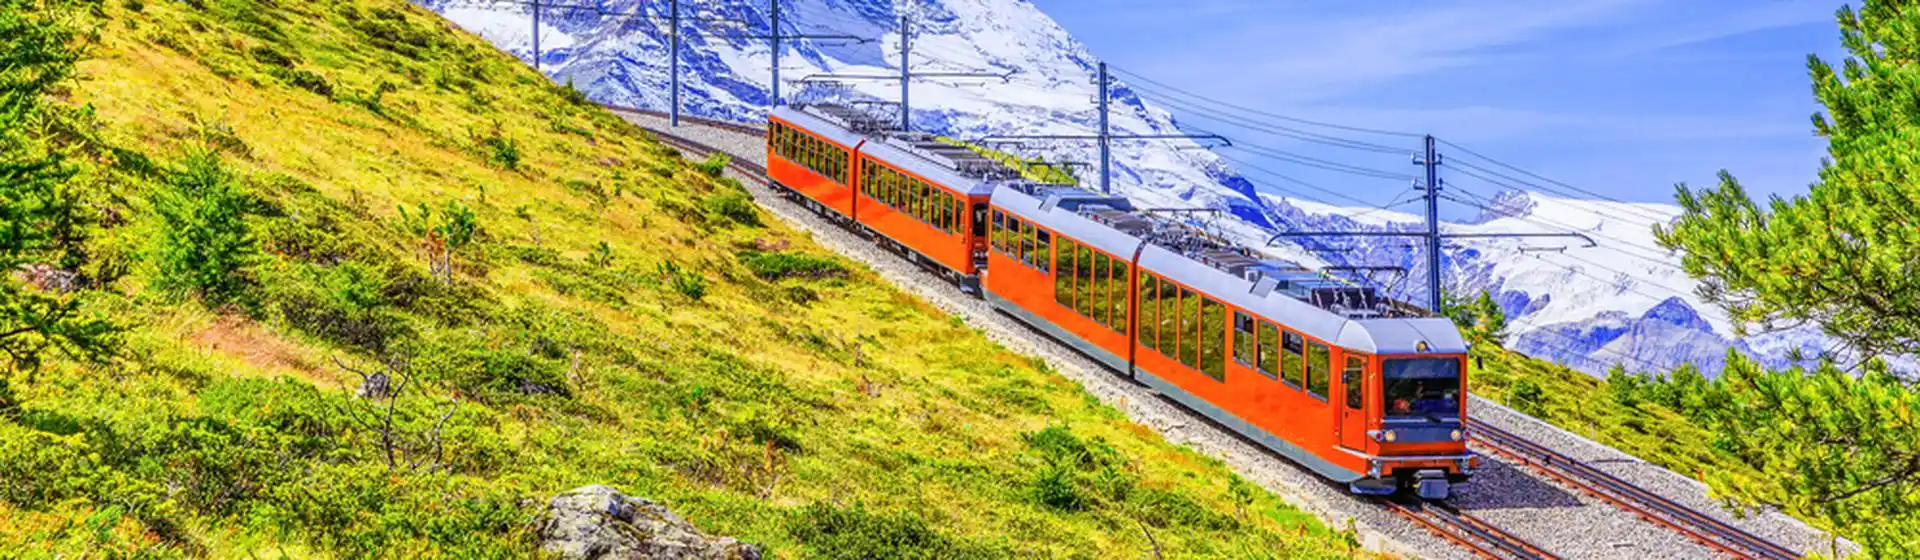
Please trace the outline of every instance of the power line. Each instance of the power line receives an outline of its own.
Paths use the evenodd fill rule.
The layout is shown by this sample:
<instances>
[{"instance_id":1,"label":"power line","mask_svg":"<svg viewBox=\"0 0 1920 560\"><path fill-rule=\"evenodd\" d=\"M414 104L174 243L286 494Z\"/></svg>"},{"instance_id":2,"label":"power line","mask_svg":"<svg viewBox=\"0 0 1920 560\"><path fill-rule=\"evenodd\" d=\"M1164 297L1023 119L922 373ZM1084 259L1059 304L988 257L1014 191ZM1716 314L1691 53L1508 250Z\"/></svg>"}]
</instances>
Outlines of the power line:
<instances>
[{"instance_id":1,"label":"power line","mask_svg":"<svg viewBox=\"0 0 1920 560\"><path fill-rule=\"evenodd\" d=\"M1642 260L1655 265L1678 271L1684 270L1678 266L1670 263L1661 257L1649 255L1638 250L1638 246L1631 242L1595 231L1590 234L1636 249L1631 251L1617 247L1608 247L1613 251L1622 255ZM1510 216L1515 219L1547 227L1572 231L1587 231L1582 228L1559 222L1531 216ZM1512 186L1470 171L1455 170L1459 173L1499 186L1513 188ZM1488 201L1486 204L1458 201L1463 203L1493 212L1498 212ZM1462 193L1481 198L1470 190L1458 189Z\"/></svg>"},{"instance_id":2,"label":"power line","mask_svg":"<svg viewBox=\"0 0 1920 560\"><path fill-rule=\"evenodd\" d=\"M1484 160L1493 164L1536 179L1604 200L1621 204L1628 205L1630 209L1634 203L1627 202L1619 199L1552 179L1512 165L1474 151L1458 144L1441 140L1445 145L1474 157Z\"/></svg>"},{"instance_id":3,"label":"power line","mask_svg":"<svg viewBox=\"0 0 1920 560\"><path fill-rule=\"evenodd\" d=\"M1213 104L1265 117L1303 124L1356 132L1411 138L1421 138L1421 134L1399 131L1393 131L1352 126L1324 122L1277 114L1247 107L1212 98L1157 81L1138 73L1121 68L1115 68L1116 71L1147 83Z\"/></svg>"},{"instance_id":4,"label":"power line","mask_svg":"<svg viewBox=\"0 0 1920 560\"><path fill-rule=\"evenodd\" d=\"M1134 86L1134 91L1153 94L1141 97L1178 109L1198 113L1203 117L1241 128L1332 146L1356 150L1395 154L1408 154L1411 150L1380 144L1338 137L1270 123L1262 123L1196 104L1169 97L1161 97L1149 89L1145 89Z\"/></svg>"},{"instance_id":5,"label":"power line","mask_svg":"<svg viewBox=\"0 0 1920 560\"><path fill-rule=\"evenodd\" d=\"M1232 147L1270 158L1320 169L1362 176L1398 180L1413 180L1414 176L1407 174L1397 174L1313 157L1290 152L1242 143Z\"/></svg>"}]
</instances>

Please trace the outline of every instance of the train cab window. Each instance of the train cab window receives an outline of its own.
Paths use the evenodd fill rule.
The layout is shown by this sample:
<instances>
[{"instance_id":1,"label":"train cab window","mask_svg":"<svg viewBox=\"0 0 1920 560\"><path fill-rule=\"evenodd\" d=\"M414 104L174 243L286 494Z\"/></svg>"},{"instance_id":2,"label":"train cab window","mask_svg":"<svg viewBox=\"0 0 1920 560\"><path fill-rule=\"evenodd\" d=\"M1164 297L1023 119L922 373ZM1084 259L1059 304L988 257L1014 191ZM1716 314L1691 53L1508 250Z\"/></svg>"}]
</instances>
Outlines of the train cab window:
<instances>
[{"instance_id":1,"label":"train cab window","mask_svg":"<svg viewBox=\"0 0 1920 560\"><path fill-rule=\"evenodd\" d=\"M985 236L987 232L988 217L987 204L982 202L974 202L972 209L972 223L971 228L973 237L978 237Z\"/></svg>"},{"instance_id":2,"label":"train cab window","mask_svg":"<svg viewBox=\"0 0 1920 560\"><path fill-rule=\"evenodd\" d=\"M1235 310L1234 315L1234 327L1232 343L1234 360L1238 363L1250 367L1254 366L1255 334L1255 320L1244 313Z\"/></svg>"},{"instance_id":3,"label":"train cab window","mask_svg":"<svg viewBox=\"0 0 1920 560\"><path fill-rule=\"evenodd\" d=\"M1129 317L1128 296L1128 289L1131 284L1130 274L1131 270L1130 262L1121 258L1112 258L1111 262L1112 266L1111 279L1109 283L1109 305L1111 320L1109 326L1115 330L1124 333L1127 327Z\"/></svg>"},{"instance_id":4,"label":"train cab window","mask_svg":"<svg viewBox=\"0 0 1920 560\"><path fill-rule=\"evenodd\" d=\"M1227 325L1224 305L1210 298L1202 298L1202 310L1198 336L1201 343L1200 370L1217 381L1225 381L1225 359L1226 353L1225 334Z\"/></svg>"},{"instance_id":5,"label":"train cab window","mask_svg":"<svg viewBox=\"0 0 1920 560\"><path fill-rule=\"evenodd\" d=\"M1037 241L1034 262L1042 273L1050 273L1051 269L1052 253L1052 245L1050 232L1043 230L1036 230Z\"/></svg>"},{"instance_id":6,"label":"train cab window","mask_svg":"<svg viewBox=\"0 0 1920 560\"><path fill-rule=\"evenodd\" d=\"M1148 348L1157 350L1159 289L1157 277L1143 271L1139 275L1137 297L1139 304L1137 335L1142 344Z\"/></svg>"},{"instance_id":7,"label":"train cab window","mask_svg":"<svg viewBox=\"0 0 1920 560\"><path fill-rule=\"evenodd\" d=\"M1282 332L1282 380L1296 388L1302 387L1304 382L1304 375L1302 353L1304 349L1304 339L1299 335L1290 331Z\"/></svg>"},{"instance_id":8,"label":"train cab window","mask_svg":"<svg viewBox=\"0 0 1920 560\"><path fill-rule=\"evenodd\" d=\"M1328 398L1331 369L1331 355L1328 347L1319 343L1309 343L1307 349L1306 362L1306 388L1308 393L1324 401Z\"/></svg>"},{"instance_id":9,"label":"train cab window","mask_svg":"<svg viewBox=\"0 0 1920 560\"><path fill-rule=\"evenodd\" d=\"M1183 288L1180 293L1177 330L1179 338L1177 350L1179 362L1189 367L1197 367L1199 355L1199 340L1197 334L1200 329L1200 309L1199 298L1192 292Z\"/></svg>"},{"instance_id":10,"label":"train cab window","mask_svg":"<svg viewBox=\"0 0 1920 560\"><path fill-rule=\"evenodd\" d=\"M1386 419L1421 419L1439 422L1458 421L1459 403L1461 392L1460 361L1453 358L1419 358L1415 359L1386 359L1382 365L1383 388L1382 403Z\"/></svg>"},{"instance_id":11,"label":"train cab window","mask_svg":"<svg viewBox=\"0 0 1920 560\"><path fill-rule=\"evenodd\" d=\"M1348 409L1358 411L1363 408L1363 384L1366 359L1358 356L1347 356L1342 374L1342 383L1344 390L1346 405Z\"/></svg>"},{"instance_id":12,"label":"train cab window","mask_svg":"<svg viewBox=\"0 0 1920 560\"><path fill-rule=\"evenodd\" d=\"M1059 250L1053 262L1054 263L1056 302L1063 307L1069 309L1073 309L1074 284L1073 286L1074 271L1072 247L1075 243L1064 237L1060 237L1058 246Z\"/></svg>"},{"instance_id":13,"label":"train cab window","mask_svg":"<svg viewBox=\"0 0 1920 560\"><path fill-rule=\"evenodd\" d=\"M1258 340L1256 355L1258 362L1258 371L1270 378L1278 378L1280 370L1280 362L1279 329L1272 323L1265 321L1259 321L1257 334Z\"/></svg>"}]
</instances>

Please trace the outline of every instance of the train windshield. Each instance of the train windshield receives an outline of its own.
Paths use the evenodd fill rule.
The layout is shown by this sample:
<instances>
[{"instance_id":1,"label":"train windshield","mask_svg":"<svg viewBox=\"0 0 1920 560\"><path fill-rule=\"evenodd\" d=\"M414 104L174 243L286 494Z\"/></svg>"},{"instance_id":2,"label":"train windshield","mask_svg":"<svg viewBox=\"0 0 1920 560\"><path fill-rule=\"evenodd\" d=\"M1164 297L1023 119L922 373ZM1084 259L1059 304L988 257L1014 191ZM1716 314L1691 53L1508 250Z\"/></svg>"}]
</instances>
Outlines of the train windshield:
<instances>
[{"instance_id":1,"label":"train windshield","mask_svg":"<svg viewBox=\"0 0 1920 560\"><path fill-rule=\"evenodd\" d=\"M1386 419L1425 419L1437 422L1458 421L1461 390L1460 361L1454 358L1422 358L1418 359L1386 359L1383 365L1384 390L1383 394Z\"/></svg>"}]
</instances>

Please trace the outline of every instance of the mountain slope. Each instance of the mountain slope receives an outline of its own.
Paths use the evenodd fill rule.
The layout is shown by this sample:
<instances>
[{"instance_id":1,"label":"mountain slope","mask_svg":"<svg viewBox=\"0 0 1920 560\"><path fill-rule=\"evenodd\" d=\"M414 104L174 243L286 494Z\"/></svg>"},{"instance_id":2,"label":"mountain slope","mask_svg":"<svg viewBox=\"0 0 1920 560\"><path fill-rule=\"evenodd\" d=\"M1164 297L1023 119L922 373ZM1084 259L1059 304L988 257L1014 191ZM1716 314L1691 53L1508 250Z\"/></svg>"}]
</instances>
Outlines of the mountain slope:
<instances>
[{"instance_id":1,"label":"mountain slope","mask_svg":"<svg viewBox=\"0 0 1920 560\"><path fill-rule=\"evenodd\" d=\"M774 556L1131 557L1158 545L1174 556L1344 557L1342 538L1200 454L1169 444L1029 358L1009 353L971 329L767 219L712 163L696 164L426 11L397 0L118 2L0 0L6 17L81 28L86 54L74 79L49 95L63 107L37 136L67 155L87 224L76 260L54 263L79 274L83 307L122 326L118 357L103 365L57 357L36 371L7 372L0 390L0 549L35 553L237 557L268 549L292 556L509 556L533 552L531 518L548 495L596 482L662 501L703 529L764 545ZM246 227L230 271L204 259L179 264L167 255L208 250L193 234L237 221ZM163 289L175 264L209 272L234 292ZM357 372L391 377L367 384Z\"/></svg>"},{"instance_id":2,"label":"mountain slope","mask_svg":"<svg viewBox=\"0 0 1920 560\"><path fill-rule=\"evenodd\" d=\"M1711 365L1733 346L1779 366L1787 348L1819 347L1823 338L1807 330L1738 338L1717 308L1701 304L1673 258L1651 244L1650 226L1677 213L1671 205L1572 200L1532 192L1507 192L1491 200L1469 202L1486 207L1489 215L1472 223L1446 224L1446 230L1466 232L1581 232L1594 236L1600 247L1550 255L1519 249L1549 243L1467 239L1445 250L1445 283L1456 293L1494 292L1515 323L1518 349L1598 375L1615 362L1641 370L1665 369L1683 362ZM921 0L916 5L913 65L917 72L1010 72L1008 80L916 80L911 91L914 127L960 138L1023 134L1080 135L1094 133L1095 55L1025 0ZM1115 143L1114 188L1150 207L1209 207L1225 211L1208 219L1225 233L1260 246L1273 231L1414 230L1420 218L1375 208L1343 208L1259 190L1236 170L1241 163L1185 140ZM596 4L603 10L555 9L545 12L541 56L546 72L603 103L657 109L668 107L669 27L665 3L613 0ZM789 101L825 98L894 104L900 96L897 80L846 80L830 86L800 81L815 74L897 75L900 9L894 0L799 0L786 2L782 16L787 34L856 35L868 42L793 40L782 45L783 96ZM753 36L766 35L770 15L764 3L689 4L682 7L682 104L688 114L750 121L760 119L771 100L771 44ZM1408 267L1408 276L1393 285L1403 297L1425 302L1424 257L1402 240L1357 239L1276 245L1271 253L1310 265L1383 265ZM464 0L418 0L519 57L532 57L531 25L526 6ZM1182 131L1176 115L1143 98L1123 80L1116 80L1111 118L1116 134L1162 134ZM1028 150L1060 161L1094 162L1092 143L1067 140L1029 143ZM1706 323L1674 326L1646 314L1660 305L1684 305ZM1664 330L1663 336L1614 336L1638 328Z\"/></svg>"}]
</instances>

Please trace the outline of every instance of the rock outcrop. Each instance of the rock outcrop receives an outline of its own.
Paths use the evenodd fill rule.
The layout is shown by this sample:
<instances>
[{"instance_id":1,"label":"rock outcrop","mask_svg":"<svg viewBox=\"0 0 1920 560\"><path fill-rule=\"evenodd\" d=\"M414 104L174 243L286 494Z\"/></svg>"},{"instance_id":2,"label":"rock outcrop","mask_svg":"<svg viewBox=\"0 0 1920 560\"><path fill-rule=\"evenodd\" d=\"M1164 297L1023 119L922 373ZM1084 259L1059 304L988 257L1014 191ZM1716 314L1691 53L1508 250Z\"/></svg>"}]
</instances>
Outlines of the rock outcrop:
<instances>
[{"instance_id":1,"label":"rock outcrop","mask_svg":"<svg viewBox=\"0 0 1920 560\"><path fill-rule=\"evenodd\" d=\"M554 497L538 529L543 550L578 559L639 560L759 560L762 554L757 547L732 538L707 535L661 505L646 499L628 496L608 486L593 485L572 490Z\"/></svg>"}]
</instances>

